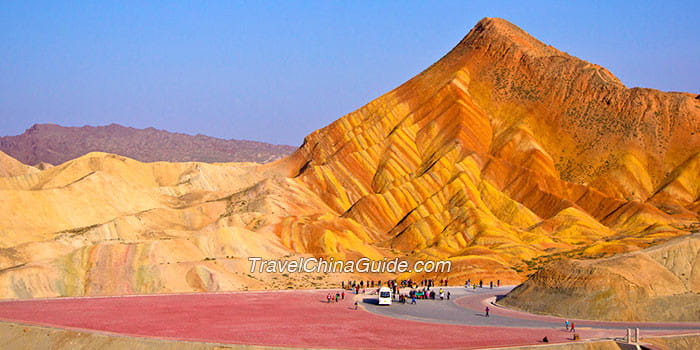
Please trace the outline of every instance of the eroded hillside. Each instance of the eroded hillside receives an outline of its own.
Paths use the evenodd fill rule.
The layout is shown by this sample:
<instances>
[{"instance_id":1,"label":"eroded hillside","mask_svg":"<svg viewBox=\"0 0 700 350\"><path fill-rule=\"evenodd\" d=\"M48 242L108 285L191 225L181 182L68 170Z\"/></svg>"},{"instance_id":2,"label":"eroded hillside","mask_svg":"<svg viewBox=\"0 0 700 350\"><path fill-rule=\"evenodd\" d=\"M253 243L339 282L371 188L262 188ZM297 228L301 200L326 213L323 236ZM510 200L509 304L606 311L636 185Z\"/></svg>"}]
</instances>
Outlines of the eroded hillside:
<instances>
[{"instance_id":1,"label":"eroded hillside","mask_svg":"<svg viewBox=\"0 0 700 350\"><path fill-rule=\"evenodd\" d=\"M698 172L694 172L700 138L700 101L689 94L667 93L649 89L628 89L604 68L575 58L544 44L503 19L483 19L450 53L418 76L353 113L308 136L294 158L298 163L298 178L318 194L344 220L349 219L360 224L357 235L370 237L370 243L400 254L407 252L417 257L452 258L459 268L453 274L468 277L480 272L515 279L515 273L539 264L540 259L565 255L594 257L634 250L688 232L698 220ZM354 252L357 247L342 244L333 250ZM314 231L312 222L305 234Z\"/></svg>"},{"instance_id":2,"label":"eroded hillside","mask_svg":"<svg viewBox=\"0 0 700 350\"><path fill-rule=\"evenodd\" d=\"M700 319L700 233L673 240L667 243L640 251L619 255L611 258L595 260L574 260L558 261L547 265L524 283L506 296L501 302L506 305L533 312L579 318L633 321L696 321Z\"/></svg>"}]
</instances>

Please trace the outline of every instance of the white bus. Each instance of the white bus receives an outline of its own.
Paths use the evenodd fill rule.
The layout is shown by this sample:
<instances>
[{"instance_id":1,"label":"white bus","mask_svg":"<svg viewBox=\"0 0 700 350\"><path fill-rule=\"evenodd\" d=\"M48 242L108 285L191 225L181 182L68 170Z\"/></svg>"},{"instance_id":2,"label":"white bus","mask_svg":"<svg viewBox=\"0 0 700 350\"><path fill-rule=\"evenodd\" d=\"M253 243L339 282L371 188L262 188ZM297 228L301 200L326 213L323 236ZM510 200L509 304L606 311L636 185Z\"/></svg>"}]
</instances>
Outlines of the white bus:
<instances>
[{"instance_id":1,"label":"white bus","mask_svg":"<svg viewBox=\"0 0 700 350\"><path fill-rule=\"evenodd\" d=\"M392 305L391 289L387 287L381 287L378 294L379 295L378 302L379 305Z\"/></svg>"}]
</instances>

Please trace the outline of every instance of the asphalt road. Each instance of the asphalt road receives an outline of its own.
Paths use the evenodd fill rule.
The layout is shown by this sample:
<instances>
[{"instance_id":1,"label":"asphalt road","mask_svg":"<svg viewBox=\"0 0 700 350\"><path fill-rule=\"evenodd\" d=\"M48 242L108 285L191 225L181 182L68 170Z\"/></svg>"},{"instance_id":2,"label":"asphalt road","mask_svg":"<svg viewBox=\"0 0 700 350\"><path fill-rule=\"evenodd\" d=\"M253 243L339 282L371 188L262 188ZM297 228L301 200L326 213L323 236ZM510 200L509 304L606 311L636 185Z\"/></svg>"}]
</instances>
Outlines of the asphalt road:
<instances>
[{"instance_id":1,"label":"asphalt road","mask_svg":"<svg viewBox=\"0 0 700 350\"><path fill-rule=\"evenodd\" d=\"M513 289L513 285L497 288L486 288L442 287L446 291L450 291L451 295L450 300L417 300L416 305L410 304L410 299L406 304L394 303L390 306L384 306L376 305L376 296L368 296L363 298L363 306L370 312L385 316L403 319L437 323L478 326L508 327L523 328L547 328L565 330L564 318L538 315L510 310L493 303L497 297L503 296ZM646 331L661 330L695 330L700 331L700 323L660 323L638 322L610 322L574 319L568 319L575 324L577 329L589 328L602 329L616 329L639 328ZM485 318L485 309L488 305L490 309L490 316ZM435 287L436 293L441 287Z\"/></svg>"}]
</instances>

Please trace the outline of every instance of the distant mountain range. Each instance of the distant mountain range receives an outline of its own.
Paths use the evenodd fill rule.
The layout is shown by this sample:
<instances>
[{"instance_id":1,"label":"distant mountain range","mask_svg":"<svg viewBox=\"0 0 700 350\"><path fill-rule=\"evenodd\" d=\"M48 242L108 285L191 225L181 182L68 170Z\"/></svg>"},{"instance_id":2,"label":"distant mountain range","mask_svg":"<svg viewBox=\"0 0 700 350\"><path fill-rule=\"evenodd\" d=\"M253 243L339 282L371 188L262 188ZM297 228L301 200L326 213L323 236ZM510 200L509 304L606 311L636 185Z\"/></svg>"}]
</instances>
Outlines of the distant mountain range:
<instances>
[{"instance_id":1,"label":"distant mountain range","mask_svg":"<svg viewBox=\"0 0 700 350\"><path fill-rule=\"evenodd\" d=\"M195 136L150 128L138 129L115 124L104 126L65 127L53 124L35 124L21 135L0 137L0 150L25 164L34 165L42 162L57 165L91 152L103 152L117 154L145 162L163 161L176 162L196 161L201 162L249 162L266 163L291 154L297 148L286 145L275 145L261 142L238 140L228 140L200 135Z\"/></svg>"}]
</instances>

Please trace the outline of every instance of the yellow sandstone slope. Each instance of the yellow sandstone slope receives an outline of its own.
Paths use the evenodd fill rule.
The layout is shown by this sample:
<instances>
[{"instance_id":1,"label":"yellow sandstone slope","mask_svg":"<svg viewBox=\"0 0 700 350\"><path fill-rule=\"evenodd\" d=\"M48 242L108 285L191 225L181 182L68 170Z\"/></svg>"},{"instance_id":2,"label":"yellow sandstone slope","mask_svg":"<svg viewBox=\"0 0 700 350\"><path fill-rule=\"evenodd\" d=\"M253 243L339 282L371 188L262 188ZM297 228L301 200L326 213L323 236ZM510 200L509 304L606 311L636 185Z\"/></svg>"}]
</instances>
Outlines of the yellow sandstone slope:
<instances>
[{"instance_id":1,"label":"yellow sandstone slope","mask_svg":"<svg viewBox=\"0 0 700 350\"><path fill-rule=\"evenodd\" d=\"M111 154L91 153L67 163L30 175L0 178L0 210L5 218L0 223L0 290L5 297L21 297L83 295L101 295L262 288L266 285L248 274L248 256L282 257L291 253L279 243L279 238L271 233L255 232L279 206L274 199L262 198L258 192L262 187L295 187L294 183L256 165L242 164L168 163L143 163Z\"/></svg>"},{"instance_id":2,"label":"yellow sandstone slope","mask_svg":"<svg viewBox=\"0 0 700 350\"><path fill-rule=\"evenodd\" d=\"M26 165L20 162L4 153L5 152L0 151L0 177L8 177L24 175L34 173L39 171L39 169Z\"/></svg>"},{"instance_id":3,"label":"yellow sandstone slope","mask_svg":"<svg viewBox=\"0 0 700 350\"><path fill-rule=\"evenodd\" d=\"M673 240L667 243L640 251L619 255L611 258L595 260L567 260L550 263L524 283L506 296L501 302L506 305L533 312L588 319L600 319L626 321L698 321L700 317L700 234L695 234Z\"/></svg>"},{"instance_id":4,"label":"yellow sandstone slope","mask_svg":"<svg viewBox=\"0 0 700 350\"><path fill-rule=\"evenodd\" d=\"M0 179L0 211L5 219L0 224L0 295L10 297L167 292L313 285L318 276L248 275L247 256L258 255L265 258L315 256L343 259L359 258L451 259L452 272L430 278L485 279L519 282L545 262L563 257L596 258L638 250L696 230L700 199L698 163L700 148L700 100L689 94L626 87L605 69L571 56L540 42L506 20L487 18L480 21L452 51L422 73L356 111L307 136L302 146L291 156L271 164L142 163L115 155L93 153L34 174Z\"/></svg>"}]
</instances>

